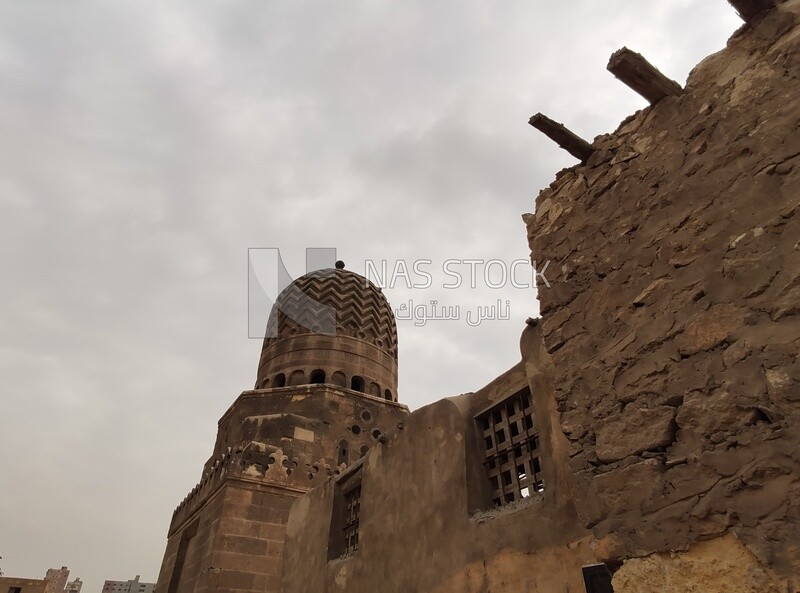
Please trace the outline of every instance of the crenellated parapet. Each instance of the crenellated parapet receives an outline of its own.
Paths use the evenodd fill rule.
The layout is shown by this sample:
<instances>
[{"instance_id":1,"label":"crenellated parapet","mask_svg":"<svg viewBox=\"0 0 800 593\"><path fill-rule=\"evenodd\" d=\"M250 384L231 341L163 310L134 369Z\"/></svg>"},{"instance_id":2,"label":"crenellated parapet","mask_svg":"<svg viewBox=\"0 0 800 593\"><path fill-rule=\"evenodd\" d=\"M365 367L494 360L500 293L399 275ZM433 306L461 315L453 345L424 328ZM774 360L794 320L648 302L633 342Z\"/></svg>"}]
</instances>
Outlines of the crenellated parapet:
<instances>
[{"instance_id":1,"label":"crenellated parapet","mask_svg":"<svg viewBox=\"0 0 800 593\"><path fill-rule=\"evenodd\" d=\"M337 466L335 459L323 457L315 461L309 461L300 456L286 455L282 449L262 442L252 441L241 447L224 453L212 463L211 468L203 474L202 478L180 503L173 513L171 530L183 524L226 480L235 479L249 481L256 481L275 486L280 486L300 492L306 491L337 475L347 466L343 463Z\"/></svg>"}]
</instances>

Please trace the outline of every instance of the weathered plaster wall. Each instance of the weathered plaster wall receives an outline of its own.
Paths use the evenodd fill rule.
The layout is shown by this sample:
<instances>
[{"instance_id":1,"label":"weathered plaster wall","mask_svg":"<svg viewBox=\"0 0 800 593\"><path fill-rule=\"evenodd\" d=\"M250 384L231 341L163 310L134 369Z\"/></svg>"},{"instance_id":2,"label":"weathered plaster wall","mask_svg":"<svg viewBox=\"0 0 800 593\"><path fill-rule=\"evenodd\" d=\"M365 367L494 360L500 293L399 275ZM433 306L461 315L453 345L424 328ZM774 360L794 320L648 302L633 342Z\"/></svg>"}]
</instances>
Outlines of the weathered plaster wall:
<instances>
[{"instance_id":1,"label":"weathered plaster wall","mask_svg":"<svg viewBox=\"0 0 800 593\"><path fill-rule=\"evenodd\" d=\"M667 98L627 119L615 133L595 139L593 155L582 165L563 171L537 198L535 215L525 215L533 260L550 262L547 275L552 287L540 286L541 328L554 364L555 394L561 426L570 444L571 468L576 474L580 521L602 542L597 546L610 560L686 548L692 541L714 537L731 530L758 559L796 587L800 566L800 439L797 428L800 417L800 57L800 1L791 0L732 37L727 48L703 61L691 74L684 94Z\"/></svg>"},{"instance_id":2,"label":"weathered plaster wall","mask_svg":"<svg viewBox=\"0 0 800 593\"><path fill-rule=\"evenodd\" d=\"M288 521L283 593L368 592L381 591L446 593L577 592L583 588L581 566L598 561L587 533L576 523L573 510L556 495L557 473L549 455L544 463L546 491L502 509L493 509L486 482L473 414L529 385L524 366L520 363L479 392L441 401L414 412L396 437L372 451L363 462L360 515L360 549L351 556L328 560L328 545L336 482L332 479L294 502ZM534 402L538 420L548 413ZM543 441L548 439L544 425L539 429Z\"/></svg>"}]
</instances>

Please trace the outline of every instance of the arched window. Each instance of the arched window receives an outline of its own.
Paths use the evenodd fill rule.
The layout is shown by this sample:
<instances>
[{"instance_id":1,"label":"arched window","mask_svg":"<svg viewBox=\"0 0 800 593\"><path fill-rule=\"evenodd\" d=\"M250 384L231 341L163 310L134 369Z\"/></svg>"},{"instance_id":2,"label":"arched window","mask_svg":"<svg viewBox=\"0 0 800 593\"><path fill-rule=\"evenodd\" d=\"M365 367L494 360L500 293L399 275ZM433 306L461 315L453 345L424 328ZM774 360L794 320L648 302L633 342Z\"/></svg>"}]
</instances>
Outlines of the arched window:
<instances>
[{"instance_id":1,"label":"arched window","mask_svg":"<svg viewBox=\"0 0 800 593\"><path fill-rule=\"evenodd\" d=\"M278 373L273 380L273 387L284 387L286 383L286 378L284 373Z\"/></svg>"},{"instance_id":2,"label":"arched window","mask_svg":"<svg viewBox=\"0 0 800 593\"><path fill-rule=\"evenodd\" d=\"M293 386L297 386L306 384L305 377L305 373L301 370L295 370L290 374L289 381L289 385Z\"/></svg>"},{"instance_id":3,"label":"arched window","mask_svg":"<svg viewBox=\"0 0 800 593\"><path fill-rule=\"evenodd\" d=\"M346 377L344 373L340 371L335 371L331 377L331 383L338 386L343 387L347 387Z\"/></svg>"},{"instance_id":4,"label":"arched window","mask_svg":"<svg viewBox=\"0 0 800 593\"><path fill-rule=\"evenodd\" d=\"M324 384L326 381L326 374L324 370L316 369L311 372L309 382L312 384Z\"/></svg>"},{"instance_id":5,"label":"arched window","mask_svg":"<svg viewBox=\"0 0 800 593\"><path fill-rule=\"evenodd\" d=\"M347 440L343 439L338 443L337 462L337 467L344 463L345 465L349 465L349 444Z\"/></svg>"},{"instance_id":6,"label":"arched window","mask_svg":"<svg viewBox=\"0 0 800 593\"><path fill-rule=\"evenodd\" d=\"M365 387L365 380L361 377L356 375L351 378L351 389L357 391L362 392L363 394Z\"/></svg>"},{"instance_id":7,"label":"arched window","mask_svg":"<svg viewBox=\"0 0 800 593\"><path fill-rule=\"evenodd\" d=\"M393 401L393 399L392 392L388 389L387 388L384 392L384 398L389 401Z\"/></svg>"}]
</instances>

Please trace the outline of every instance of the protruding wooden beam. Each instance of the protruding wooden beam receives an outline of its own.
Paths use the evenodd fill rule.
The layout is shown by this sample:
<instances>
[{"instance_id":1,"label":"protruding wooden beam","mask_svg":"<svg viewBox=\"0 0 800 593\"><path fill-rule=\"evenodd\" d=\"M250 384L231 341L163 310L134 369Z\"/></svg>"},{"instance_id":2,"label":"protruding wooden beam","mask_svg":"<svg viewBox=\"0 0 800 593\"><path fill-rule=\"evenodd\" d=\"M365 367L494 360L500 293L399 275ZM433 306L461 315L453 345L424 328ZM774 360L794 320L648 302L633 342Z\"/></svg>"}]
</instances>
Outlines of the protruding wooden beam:
<instances>
[{"instance_id":1,"label":"protruding wooden beam","mask_svg":"<svg viewBox=\"0 0 800 593\"><path fill-rule=\"evenodd\" d=\"M541 113L538 113L530 118L529 124L543 133L569 153L583 162L587 160L594 150L589 143L568 129L562 124L554 121Z\"/></svg>"},{"instance_id":2,"label":"protruding wooden beam","mask_svg":"<svg viewBox=\"0 0 800 593\"><path fill-rule=\"evenodd\" d=\"M653 104L666 97L680 94L684 91L679 84L664 75L641 55L623 46L611 56L607 68L614 76Z\"/></svg>"},{"instance_id":3,"label":"protruding wooden beam","mask_svg":"<svg viewBox=\"0 0 800 593\"><path fill-rule=\"evenodd\" d=\"M735 8L742 19L747 22L760 13L775 7L775 0L728 0L731 5Z\"/></svg>"}]
</instances>

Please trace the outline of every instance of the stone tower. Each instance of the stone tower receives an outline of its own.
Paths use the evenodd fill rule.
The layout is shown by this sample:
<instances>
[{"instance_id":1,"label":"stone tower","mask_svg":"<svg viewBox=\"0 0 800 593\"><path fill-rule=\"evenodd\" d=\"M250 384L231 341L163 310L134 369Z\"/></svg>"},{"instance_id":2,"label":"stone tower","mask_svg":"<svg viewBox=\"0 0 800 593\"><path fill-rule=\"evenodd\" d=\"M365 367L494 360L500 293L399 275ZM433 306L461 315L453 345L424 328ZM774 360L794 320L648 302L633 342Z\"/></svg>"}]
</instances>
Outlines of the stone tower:
<instances>
[{"instance_id":1,"label":"stone tower","mask_svg":"<svg viewBox=\"0 0 800 593\"><path fill-rule=\"evenodd\" d=\"M280 590L285 527L290 507L295 498L343 470L396 429L409 410L397 401L397 335L393 312L379 288L337 263L337 269L317 270L296 280L279 295L269 319L254 390L243 392L219 420L217 438L212 455L205 464L201 480L175 510L168 532L168 539L156 589L157 593L199 593L209 591L272 592Z\"/></svg>"}]
</instances>

